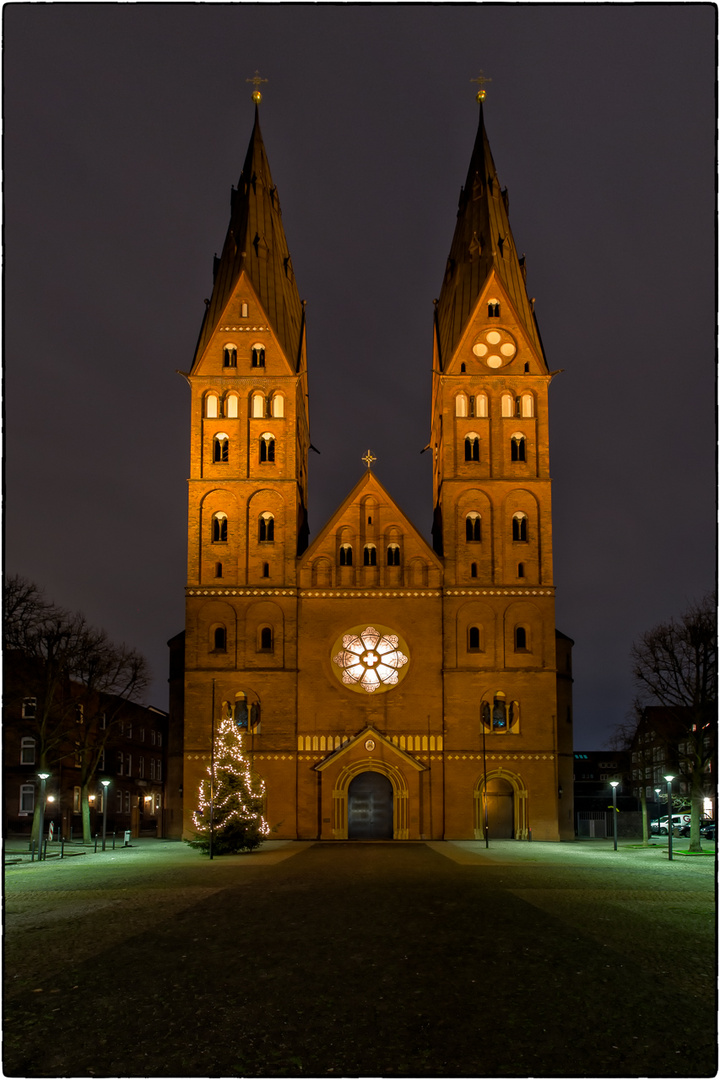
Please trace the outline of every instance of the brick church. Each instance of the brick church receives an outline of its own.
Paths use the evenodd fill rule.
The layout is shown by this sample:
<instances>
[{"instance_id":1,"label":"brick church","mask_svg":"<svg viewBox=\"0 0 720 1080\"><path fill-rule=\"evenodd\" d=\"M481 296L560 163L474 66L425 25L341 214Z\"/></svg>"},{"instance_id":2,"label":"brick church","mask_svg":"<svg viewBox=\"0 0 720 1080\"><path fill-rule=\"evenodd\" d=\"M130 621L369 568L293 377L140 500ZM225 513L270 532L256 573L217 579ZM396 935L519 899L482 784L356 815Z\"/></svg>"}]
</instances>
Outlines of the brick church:
<instances>
[{"instance_id":1,"label":"brick church","mask_svg":"<svg viewBox=\"0 0 720 1080\"><path fill-rule=\"evenodd\" d=\"M549 370L508 219L507 192L500 187L480 107L480 119L457 217L428 344L427 363L432 366L433 535L431 547L376 477L369 452L363 476L312 541L307 527L308 433L308 367L305 316L256 111L222 254L215 260L213 285L188 379L192 395L185 631L171 641L169 834L190 837L198 787L210 760L212 720L234 715L267 793L266 816L275 839L478 839L507 838L555 841L573 837L571 640L555 630L548 416ZM450 221L452 208L437 208Z\"/></svg>"}]
</instances>

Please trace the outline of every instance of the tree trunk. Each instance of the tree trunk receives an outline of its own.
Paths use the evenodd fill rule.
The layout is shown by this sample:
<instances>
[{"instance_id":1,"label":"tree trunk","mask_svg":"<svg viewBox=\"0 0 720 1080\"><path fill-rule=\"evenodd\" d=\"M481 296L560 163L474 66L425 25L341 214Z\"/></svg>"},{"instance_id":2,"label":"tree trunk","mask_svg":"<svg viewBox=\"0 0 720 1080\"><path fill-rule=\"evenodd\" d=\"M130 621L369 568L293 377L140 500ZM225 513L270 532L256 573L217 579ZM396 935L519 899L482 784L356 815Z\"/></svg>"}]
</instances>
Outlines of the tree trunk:
<instances>
[{"instance_id":1,"label":"tree trunk","mask_svg":"<svg viewBox=\"0 0 720 1080\"><path fill-rule=\"evenodd\" d=\"M703 802L703 795L702 778L695 772L692 778L691 805L691 818L689 850L698 852L703 850L699 831Z\"/></svg>"},{"instance_id":2,"label":"tree trunk","mask_svg":"<svg viewBox=\"0 0 720 1080\"><path fill-rule=\"evenodd\" d=\"M81 806L83 834L83 843L89 845L92 841L90 817L89 794L87 782L81 786Z\"/></svg>"},{"instance_id":3,"label":"tree trunk","mask_svg":"<svg viewBox=\"0 0 720 1080\"><path fill-rule=\"evenodd\" d=\"M649 846L649 835L648 814L646 788L644 784L640 789L641 812L642 828L642 846Z\"/></svg>"}]
</instances>

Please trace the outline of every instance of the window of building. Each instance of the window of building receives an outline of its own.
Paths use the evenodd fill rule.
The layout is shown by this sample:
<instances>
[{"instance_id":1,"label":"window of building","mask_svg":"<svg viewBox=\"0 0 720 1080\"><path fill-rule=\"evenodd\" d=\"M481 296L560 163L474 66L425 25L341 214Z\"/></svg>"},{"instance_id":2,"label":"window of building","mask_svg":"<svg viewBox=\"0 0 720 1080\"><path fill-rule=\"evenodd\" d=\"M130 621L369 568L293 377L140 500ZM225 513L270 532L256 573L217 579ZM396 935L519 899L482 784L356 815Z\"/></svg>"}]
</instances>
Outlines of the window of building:
<instances>
[{"instance_id":1,"label":"window of building","mask_svg":"<svg viewBox=\"0 0 720 1080\"><path fill-rule=\"evenodd\" d=\"M387 550L387 566L400 566L400 548L398 544L393 543L388 545Z\"/></svg>"},{"instance_id":2,"label":"window of building","mask_svg":"<svg viewBox=\"0 0 720 1080\"><path fill-rule=\"evenodd\" d=\"M271 412L273 417L282 418L284 417L284 395L277 393L272 397L271 406Z\"/></svg>"},{"instance_id":3,"label":"window of building","mask_svg":"<svg viewBox=\"0 0 720 1080\"><path fill-rule=\"evenodd\" d=\"M507 418L514 417L515 413L515 399L510 393L504 393L501 397L501 414L503 418Z\"/></svg>"},{"instance_id":4,"label":"window of building","mask_svg":"<svg viewBox=\"0 0 720 1080\"><path fill-rule=\"evenodd\" d=\"M494 298L488 300L488 317L495 318L500 316L500 304L498 300Z\"/></svg>"},{"instance_id":5,"label":"window of building","mask_svg":"<svg viewBox=\"0 0 720 1080\"><path fill-rule=\"evenodd\" d=\"M117 774L120 776L124 775L124 752L118 750L117 755Z\"/></svg>"},{"instance_id":6,"label":"window of building","mask_svg":"<svg viewBox=\"0 0 720 1080\"><path fill-rule=\"evenodd\" d=\"M456 395L455 402L455 415L458 417L468 417L468 396L464 393L460 393Z\"/></svg>"},{"instance_id":7,"label":"window of building","mask_svg":"<svg viewBox=\"0 0 720 1080\"><path fill-rule=\"evenodd\" d=\"M261 651L272 651L273 647L273 631L271 627L265 626L260 629L259 642L259 647Z\"/></svg>"},{"instance_id":8,"label":"window of building","mask_svg":"<svg viewBox=\"0 0 720 1080\"><path fill-rule=\"evenodd\" d=\"M268 512L264 512L260 515L259 522L259 542L269 542L274 541L274 518L272 514Z\"/></svg>"},{"instance_id":9,"label":"window of building","mask_svg":"<svg viewBox=\"0 0 720 1080\"><path fill-rule=\"evenodd\" d=\"M529 393L524 393L520 399L520 412L523 417L534 417L534 399L533 395Z\"/></svg>"},{"instance_id":10,"label":"window of building","mask_svg":"<svg viewBox=\"0 0 720 1080\"><path fill-rule=\"evenodd\" d=\"M264 578L268 578L269 576L269 563L265 562L263 563L262 576Z\"/></svg>"},{"instance_id":11,"label":"window of building","mask_svg":"<svg viewBox=\"0 0 720 1080\"><path fill-rule=\"evenodd\" d=\"M21 740L20 759L20 763L24 765L31 765L35 763L35 739L30 737L23 737Z\"/></svg>"},{"instance_id":12,"label":"window of building","mask_svg":"<svg viewBox=\"0 0 720 1080\"><path fill-rule=\"evenodd\" d=\"M217 651L226 651L227 640L226 637L226 628L223 626L219 626L214 629L213 636L213 649Z\"/></svg>"},{"instance_id":13,"label":"window of building","mask_svg":"<svg viewBox=\"0 0 720 1080\"><path fill-rule=\"evenodd\" d=\"M275 437L270 433L266 432L261 435L259 444L260 450L259 459L261 463L266 462L275 462Z\"/></svg>"},{"instance_id":14,"label":"window of building","mask_svg":"<svg viewBox=\"0 0 720 1080\"><path fill-rule=\"evenodd\" d=\"M128 777L132 775L132 753L127 753L125 773Z\"/></svg>"},{"instance_id":15,"label":"window of building","mask_svg":"<svg viewBox=\"0 0 720 1080\"><path fill-rule=\"evenodd\" d=\"M481 628L477 626L472 626L468 628L467 647L468 651L481 651Z\"/></svg>"},{"instance_id":16,"label":"window of building","mask_svg":"<svg viewBox=\"0 0 720 1080\"><path fill-rule=\"evenodd\" d=\"M228 536L228 522L227 515L222 512L217 512L213 515L212 522L212 542L227 542Z\"/></svg>"},{"instance_id":17,"label":"window of building","mask_svg":"<svg viewBox=\"0 0 720 1080\"><path fill-rule=\"evenodd\" d=\"M157 743L158 747L162 746L162 733L158 731L157 736Z\"/></svg>"},{"instance_id":18,"label":"window of building","mask_svg":"<svg viewBox=\"0 0 720 1080\"><path fill-rule=\"evenodd\" d=\"M471 576L472 578L476 578L478 574L477 562L472 562L471 565Z\"/></svg>"},{"instance_id":19,"label":"window of building","mask_svg":"<svg viewBox=\"0 0 720 1080\"><path fill-rule=\"evenodd\" d=\"M215 578L223 578L223 567L222 562L215 562Z\"/></svg>"},{"instance_id":20,"label":"window of building","mask_svg":"<svg viewBox=\"0 0 720 1080\"><path fill-rule=\"evenodd\" d=\"M482 418L488 418L488 398L486 393L483 392L475 396L475 416Z\"/></svg>"},{"instance_id":21,"label":"window of building","mask_svg":"<svg viewBox=\"0 0 720 1080\"><path fill-rule=\"evenodd\" d=\"M116 790L116 813L122 813L123 807L123 792L120 790Z\"/></svg>"},{"instance_id":22,"label":"window of building","mask_svg":"<svg viewBox=\"0 0 720 1080\"><path fill-rule=\"evenodd\" d=\"M512 528L512 537L513 541L519 541L526 542L528 538L527 531L527 517L523 512L518 512L513 515Z\"/></svg>"},{"instance_id":23,"label":"window of building","mask_svg":"<svg viewBox=\"0 0 720 1080\"><path fill-rule=\"evenodd\" d=\"M366 566L376 566L377 560L376 546L373 544L366 544L364 547L364 553L363 564Z\"/></svg>"},{"instance_id":24,"label":"window of building","mask_svg":"<svg viewBox=\"0 0 720 1080\"><path fill-rule=\"evenodd\" d=\"M150 757L150 781L155 780L155 759Z\"/></svg>"},{"instance_id":25,"label":"window of building","mask_svg":"<svg viewBox=\"0 0 720 1080\"><path fill-rule=\"evenodd\" d=\"M238 395L234 393L229 393L225 399L225 416L228 418L238 418Z\"/></svg>"},{"instance_id":26,"label":"window of building","mask_svg":"<svg viewBox=\"0 0 720 1080\"><path fill-rule=\"evenodd\" d=\"M517 568L517 578L525 578L525 570L523 562L519 562Z\"/></svg>"},{"instance_id":27,"label":"window of building","mask_svg":"<svg viewBox=\"0 0 720 1080\"><path fill-rule=\"evenodd\" d=\"M466 541L471 542L479 542L481 539L481 515L476 512L470 512L466 518Z\"/></svg>"},{"instance_id":28,"label":"window of building","mask_svg":"<svg viewBox=\"0 0 720 1080\"><path fill-rule=\"evenodd\" d=\"M213 461L227 463L229 458L229 441L228 436L224 433L218 433L213 440Z\"/></svg>"},{"instance_id":29,"label":"window of building","mask_svg":"<svg viewBox=\"0 0 720 1080\"><path fill-rule=\"evenodd\" d=\"M252 367L265 367L265 349L263 345L259 344L252 345L251 364Z\"/></svg>"},{"instance_id":30,"label":"window of building","mask_svg":"<svg viewBox=\"0 0 720 1080\"><path fill-rule=\"evenodd\" d=\"M353 559L352 546L349 544L344 544L340 546L339 557L339 564L342 566L349 566L353 565Z\"/></svg>"},{"instance_id":31,"label":"window of building","mask_svg":"<svg viewBox=\"0 0 720 1080\"><path fill-rule=\"evenodd\" d=\"M259 392L255 392L252 396L251 401L251 418L264 418L266 409L265 395Z\"/></svg>"},{"instance_id":32,"label":"window of building","mask_svg":"<svg viewBox=\"0 0 720 1080\"><path fill-rule=\"evenodd\" d=\"M35 787L31 784L25 784L20 786L19 797L19 812L23 815L34 813L35 801Z\"/></svg>"},{"instance_id":33,"label":"window of building","mask_svg":"<svg viewBox=\"0 0 720 1080\"><path fill-rule=\"evenodd\" d=\"M476 433L472 432L465 437L465 461L472 461L479 462L479 450L480 442L479 437Z\"/></svg>"},{"instance_id":34,"label":"window of building","mask_svg":"<svg viewBox=\"0 0 720 1080\"><path fill-rule=\"evenodd\" d=\"M527 651L528 647L527 642L527 632L526 628L522 626L515 627L515 651Z\"/></svg>"},{"instance_id":35,"label":"window of building","mask_svg":"<svg viewBox=\"0 0 720 1080\"><path fill-rule=\"evenodd\" d=\"M526 441L524 436L520 434L514 434L511 439L511 460L514 462L526 462Z\"/></svg>"},{"instance_id":36,"label":"window of building","mask_svg":"<svg viewBox=\"0 0 720 1080\"><path fill-rule=\"evenodd\" d=\"M240 305L240 317L244 318L248 317L249 313L249 307L248 302L242 301Z\"/></svg>"},{"instance_id":37,"label":"window of building","mask_svg":"<svg viewBox=\"0 0 720 1080\"><path fill-rule=\"evenodd\" d=\"M237 367L237 349L235 345L229 344L224 347L223 354L223 367Z\"/></svg>"},{"instance_id":38,"label":"window of building","mask_svg":"<svg viewBox=\"0 0 720 1080\"><path fill-rule=\"evenodd\" d=\"M160 813L161 809L161 795L158 793L156 793L155 798L155 810L156 814Z\"/></svg>"},{"instance_id":39,"label":"window of building","mask_svg":"<svg viewBox=\"0 0 720 1080\"><path fill-rule=\"evenodd\" d=\"M144 779L145 765L145 761L144 756L139 756L138 763L138 778Z\"/></svg>"},{"instance_id":40,"label":"window of building","mask_svg":"<svg viewBox=\"0 0 720 1080\"><path fill-rule=\"evenodd\" d=\"M208 393L205 399L205 418L217 418L219 414L219 396L215 393Z\"/></svg>"},{"instance_id":41,"label":"window of building","mask_svg":"<svg viewBox=\"0 0 720 1080\"><path fill-rule=\"evenodd\" d=\"M157 759L156 764L156 781L161 782L162 780L162 761Z\"/></svg>"},{"instance_id":42,"label":"window of building","mask_svg":"<svg viewBox=\"0 0 720 1080\"><path fill-rule=\"evenodd\" d=\"M107 716L106 712L99 713L98 725L101 731L107 729Z\"/></svg>"},{"instance_id":43,"label":"window of building","mask_svg":"<svg viewBox=\"0 0 720 1080\"><path fill-rule=\"evenodd\" d=\"M98 768L101 772L105 770L105 747L101 748L98 760Z\"/></svg>"},{"instance_id":44,"label":"window of building","mask_svg":"<svg viewBox=\"0 0 720 1080\"><path fill-rule=\"evenodd\" d=\"M37 699L34 697L27 697L23 699L22 708L22 718L27 719L33 719L36 717L37 705Z\"/></svg>"},{"instance_id":45,"label":"window of building","mask_svg":"<svg viewBox=\"0 0 720 1080\"><path fill-rule=\"evenodd\" d=\"M130 801L131 797L129 791L125 791L124 795L125 801L125 813L128 814L130 813Z\"/></svg>"}]
</instances>

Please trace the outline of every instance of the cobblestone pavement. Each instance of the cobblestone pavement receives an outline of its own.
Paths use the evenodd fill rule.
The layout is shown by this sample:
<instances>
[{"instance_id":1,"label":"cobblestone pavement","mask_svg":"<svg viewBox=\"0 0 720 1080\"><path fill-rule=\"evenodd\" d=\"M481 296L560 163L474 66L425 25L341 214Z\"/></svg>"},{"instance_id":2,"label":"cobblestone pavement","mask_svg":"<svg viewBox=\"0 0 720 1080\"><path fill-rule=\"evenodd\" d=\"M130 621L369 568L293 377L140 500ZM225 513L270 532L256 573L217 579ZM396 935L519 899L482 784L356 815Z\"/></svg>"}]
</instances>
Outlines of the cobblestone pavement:
<instances>
[{"instance_id":1,"label":"cobblestone pavement","mask_svg":"<svg viewBox=\"0 0 720 1080\"><path fill-rule=\"evenodd\" d=\"M715 870L713 858L677 857L669 864L665 850L594 842L558 845L534 843L331 844L269 842L257 853L209 860L183 844L141 840L128 849L6 868L4 1069L8 1076L513 1076L680 1077L715 1076ZM664 1022L670 992L677 1025Z\"/></svg>"}]
</instances>

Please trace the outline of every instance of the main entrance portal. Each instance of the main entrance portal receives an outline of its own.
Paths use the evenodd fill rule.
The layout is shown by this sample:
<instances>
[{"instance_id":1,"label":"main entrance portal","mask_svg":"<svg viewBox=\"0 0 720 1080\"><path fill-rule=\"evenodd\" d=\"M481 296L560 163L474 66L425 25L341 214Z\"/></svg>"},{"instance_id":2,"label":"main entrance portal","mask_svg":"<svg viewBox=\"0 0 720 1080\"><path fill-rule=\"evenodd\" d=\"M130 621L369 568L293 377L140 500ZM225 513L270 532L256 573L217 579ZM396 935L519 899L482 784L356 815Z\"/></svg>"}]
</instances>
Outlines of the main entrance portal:
<instances>
[{"instance_id":1,"label":"main entrance portal","mask_svg":"<svg viewBox=\"0 0 720 1080\"><path fill-rule=\"evenodd\" d=\"M393 789L391 781L385 776L372 770L358 775L350 782L348 790L348 839L370 840L393 839Z\"/></svg>"}]
</instances>

